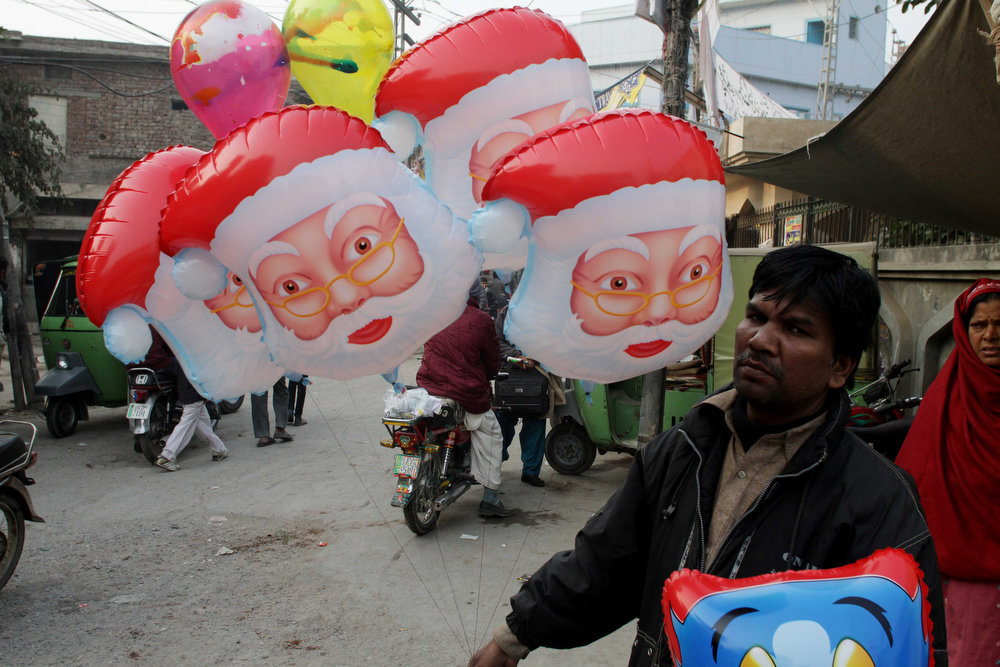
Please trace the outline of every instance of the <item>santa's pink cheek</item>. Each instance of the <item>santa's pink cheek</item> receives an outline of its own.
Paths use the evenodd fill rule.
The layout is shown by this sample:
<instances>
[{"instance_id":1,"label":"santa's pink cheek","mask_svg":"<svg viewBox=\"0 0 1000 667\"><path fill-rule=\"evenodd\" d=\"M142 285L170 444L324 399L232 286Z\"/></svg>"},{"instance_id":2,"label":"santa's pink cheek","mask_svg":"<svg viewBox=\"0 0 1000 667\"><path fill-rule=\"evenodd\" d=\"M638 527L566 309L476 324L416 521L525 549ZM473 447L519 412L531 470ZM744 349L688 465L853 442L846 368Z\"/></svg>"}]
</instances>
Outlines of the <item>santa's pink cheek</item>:
<instances>
[{"instance_id":1,"label":"santa's pink cheek","mask_svg":"<svg viewBox=\"0 0 1000 667\"><path fill-rule=\"evenodd\" d=\"M613 335L625 329L630 323L628 318L611 316L599 310L590 297L580 297L575 291L570 304L571 312L578 317L582 331L590 335L601 336Z\"/></svg>"}]
</instances>

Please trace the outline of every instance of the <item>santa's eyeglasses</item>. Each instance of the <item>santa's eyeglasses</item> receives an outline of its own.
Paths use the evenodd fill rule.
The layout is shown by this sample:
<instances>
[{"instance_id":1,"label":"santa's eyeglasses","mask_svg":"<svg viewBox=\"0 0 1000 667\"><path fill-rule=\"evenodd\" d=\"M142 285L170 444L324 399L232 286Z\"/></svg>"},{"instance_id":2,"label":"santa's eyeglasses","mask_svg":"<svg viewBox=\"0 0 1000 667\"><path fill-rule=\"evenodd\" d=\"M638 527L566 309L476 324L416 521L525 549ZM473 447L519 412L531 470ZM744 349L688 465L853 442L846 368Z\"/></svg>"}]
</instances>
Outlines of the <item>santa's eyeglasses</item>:
<instances>
[{"instance_id":1,"label":"santa's eyeglasses","mask_svg":"<svg viewBox=\"0 0 1000 667\"><path fill-rule=\"evenodd\" d=\"M403 227L405 218L401 218L392 237L375 245L357 260L353 264L348 271L335 277L324 286L319 286L290 294L280 302L266 301L269 305L287 310L291 314L298 317L312 317L326 309L331 299L330 289L337 280L346 279L357 286L367 286L381 279L393 266L396 256L394 245ZM298 289L293 281L287 281L285 285L286 290Z\"/></svg>"},{"instance_id":2,"label":"santa's eyeglasses","mask_svg":"<svg viewBox=\"0 0 1000 667\"><path fill-rule=\"evenodd\" d=\"M245 287L242 283L238 283L240 286L233 298L232 302L209 311L213 313L218 313L235 307L246 308L253 308L253 303L251 298Z\"/></svg>"},{"instance_id":3,"label":"santa's eyeglasses","mask_svg":"<svg viewBox=\"0 0 1000 667\"><path fill-rule=\"evenodd\" d=\"M691 307L705 298L709 292L712 280L721 272L722 263L714 271L699 277L674 290L666 290L650 294L636 291L612 290L600 290L593 293L571 279L571 284L582 293L593 299L597 308L606 314L614 316L628 316L633 315L645 309L653 298L666 294L670 296L671 303L677 308Z\"/></svg>"}]
</instances>

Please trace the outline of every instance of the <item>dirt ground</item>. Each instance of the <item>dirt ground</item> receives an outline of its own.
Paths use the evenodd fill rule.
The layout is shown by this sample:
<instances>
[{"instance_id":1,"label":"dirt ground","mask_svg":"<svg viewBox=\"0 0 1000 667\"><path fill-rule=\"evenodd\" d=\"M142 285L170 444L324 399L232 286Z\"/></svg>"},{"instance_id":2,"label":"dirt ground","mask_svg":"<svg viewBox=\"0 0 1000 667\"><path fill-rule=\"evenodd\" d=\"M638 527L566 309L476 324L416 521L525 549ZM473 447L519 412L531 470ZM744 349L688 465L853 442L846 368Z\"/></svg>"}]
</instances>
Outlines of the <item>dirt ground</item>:
<instances>
[{"instance_id":1,"label":"dirt ground","mask_svg":"<svg viewBox=\"0 0 1000 667\"><path fill-rule=\"evenodd\" d=\"M567 478L543 467L544 489L521 484L516 441L504 470L503 501L522 510L512 520L487 522L475 516L480 494L477 486L442 513L437 531L417 539L405 526L401 511L388 505L394 482L389 472L394 452L376 445L385 433L379 420L386 384L378 377L345 382L318 379L309 391L305 415L308 425L289 429L297 438L291 443L256 449L250 426L249 400L237 414L224 416L217 430L232 452L223 462L211 462L206 445L188 447L180 456L181 471L166 474L134 451L122 408L97 408L70 438L51 439L37 413L2 416L27 418L40 427L31 495L46 524L28 523L27 541L18 570L0 594L0 664L71 665L142 663L159 665L260 664L291 665L463 665L508 612L508 600L525 577L553 553L572 546L573 535L623 480L631 459L622 455L603 455L585 475ZM626 662L635 627L629 625L594 645L569 651L536 650L525 665L618 664ZM413 360L403 367L402 380L411 382L417 364Z\"/></svg>"}]
</instances>

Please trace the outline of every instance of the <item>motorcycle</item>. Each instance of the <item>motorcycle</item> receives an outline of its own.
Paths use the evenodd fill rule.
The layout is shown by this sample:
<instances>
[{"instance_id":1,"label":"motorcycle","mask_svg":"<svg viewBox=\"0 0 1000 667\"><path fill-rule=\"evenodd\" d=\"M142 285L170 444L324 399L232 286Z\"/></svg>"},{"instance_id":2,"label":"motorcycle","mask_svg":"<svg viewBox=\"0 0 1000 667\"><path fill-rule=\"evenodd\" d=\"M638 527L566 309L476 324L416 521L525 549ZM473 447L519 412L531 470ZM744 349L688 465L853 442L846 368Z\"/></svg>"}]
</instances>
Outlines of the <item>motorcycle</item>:
<instances>
[{"instance_id":1,"label":"motorcycle","mask_svg":"<svg viewBox=\"0 0 1000 667\"><path fill-rule=\"evenodd\" d=\"M851 415L848 421L848 430L855 434L889 459L894 460L905 439L914 418L904 412L919 405L923 397L917 396L896 398L895 394L902 377L920 369L905 369L911 362L907 359L893 365L882 373L876 380L850 393L852 404ZM864 402L864 405L857 405L858 394Z\"/></svg>"},{"instance_id":2,"label":"motorcycle","mask_svg":"<svg viewBox=\"0 0 1000 667\"><path fill-rule=\"evenodd\" d=\"M32 451L37 433L35 426L28 422L9 420L1 420L0 426L7 424L19 424L30 427L32 431L30 442L26 445L22 437L14 432L0 431L0 590L5 585L14 572L22 551L25 539L25 520L44 523L44 519L36 514L27 487L34 484L34 480L26 475L25 471L34 465L38 454Z\"/></svg>"},{"instance_id":3,"label":"motorcycle","mask_svg":"<svg viewBox=\"0 0 1000 667\"><path fill-rule=\"evenodd\" d=\"M134 449L145 456L150 463L155 463L161 452L167 438L180 419L183 409L179 401L175 379L145 367L135 367L127 370L128 406L126 414L130 429L134 436ZM241 406L245 397L241 396L234 400L208 401L207 406L213 430L217 425L222 415L235 413Z\"/></svg>"},{"instance_id":4,"label":"motorcycle","mask_svg":"<svg viewBox=\"0 0 1000 667\"><path fill-rule=\"evenodd\" d=\"M434 414L394 417L388 413L382 420L391 437L380 442L383 447L402 449L395 456L392 473L398 480L391 502L392 507L402 507L407 527L418 536L426 534L434 529L441 511L464 494L476 482L469 471L471 440L469 432L463 425L464 409L451 399L441 399L444 405Z\"/></svg>"},{"instance_id":5,"label":"motorcycle","mask_svg":"<svg viewBox=\"0 0 1000 667\"><path fill-rule=\"evenodd\" d=\"M130 368L127 373L128 395L128 406L126 415L130 429L134 436L134 449L145 456L150 463L155 463L163 448L166 439L180 418L182 407L179 403L175 380L164 376L159 376L153 369L142 367Z\"/></svg>"}]
</instances>

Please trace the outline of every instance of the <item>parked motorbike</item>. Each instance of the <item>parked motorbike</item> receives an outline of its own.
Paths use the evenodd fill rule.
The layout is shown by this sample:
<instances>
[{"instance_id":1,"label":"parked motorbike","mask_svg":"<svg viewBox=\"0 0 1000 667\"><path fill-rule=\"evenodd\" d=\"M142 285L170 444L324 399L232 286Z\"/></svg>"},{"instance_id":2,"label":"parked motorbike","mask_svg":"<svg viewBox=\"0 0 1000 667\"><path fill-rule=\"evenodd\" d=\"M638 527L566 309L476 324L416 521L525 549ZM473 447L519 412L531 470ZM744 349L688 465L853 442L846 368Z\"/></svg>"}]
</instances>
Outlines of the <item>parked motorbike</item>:
<instances>
[{"instance_id":1,"label":"parked motorbike","mask_svg":"<svg viewBox=\"0 0 1000 667\"><path fill-rule=\"evenodd\" d=\"M905 412L919 405L922 396L896 397L896 390L902 377L919 369L905 369L912 362L908 359L893 365L882 373L875 381L856 390L850 394L853 405L847 428L889 459L894 460L905 439L914 418ZM858 405L858 395L864 400L864 405Z\"/></svg>"},{"instance_id":2,"label":"parked motorbike","mask_svg":"<svg viewBox=\"0 0 1000 667\"><path fill-rule=\"evenodd\" d=\"M463 427L464 409L453 400L442 399L443 405L438 412L409 418L385 416L383 422L391 437L380 442L386 448L400 448L402 452L396 454L393 466L393 474L397 479L397 485L391 501L392 506L402 508L406 524L413 533L420 536L434 529L441 511L467 491L475 482L469 471L471 441L469 432Z\"/></svg>"},{"instance_id":3,"label":"parked motorbike","mask_svg":"<svg viewBox=\"0 0 1000 667\"><path fill-rule=\"evenodd\" d=\"M1 420L0 429L9 424L19 424L30 428L32 432L30 441L27 445L18 433L0 430L0 590L5 585L13 573L21 555L25 539L25 521L45 522L35 511L27 487L35 482L24 473L37 461L37 453L32 451L37 433L35 426L27 421Z\"/></svg>"}]
</instances>

